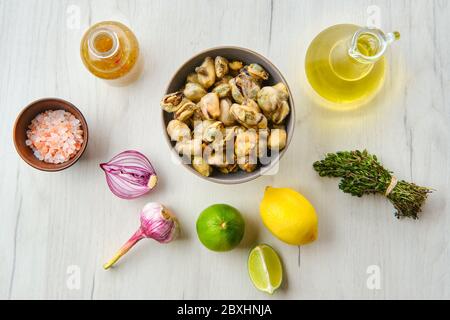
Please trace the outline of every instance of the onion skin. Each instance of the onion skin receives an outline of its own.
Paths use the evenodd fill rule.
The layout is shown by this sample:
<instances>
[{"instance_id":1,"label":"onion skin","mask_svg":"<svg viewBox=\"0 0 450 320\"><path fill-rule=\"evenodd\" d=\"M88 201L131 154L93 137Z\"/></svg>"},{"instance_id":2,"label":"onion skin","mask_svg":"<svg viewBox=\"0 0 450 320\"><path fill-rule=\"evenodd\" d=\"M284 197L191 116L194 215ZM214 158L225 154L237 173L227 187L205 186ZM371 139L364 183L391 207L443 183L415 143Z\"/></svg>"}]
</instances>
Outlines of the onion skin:
<instances>
[{"instance_id":1,"label":"onion skin","mask_svg":"<svg viewBox=\"0 0 450 320\"><path fill-rule=\"evenodd\" d=\"M147 157L138 151L130 150L120 153L108 162L100 164L100 166L105 173L106 178L109 188L114 194L120 198L128 200L138 198L150 192L157 184L158 179L156 172Z\"/></svg>"},{"instance_id":2,"label":"onion skin","mask_svg":"<svg viewBox=\"0 0 450 320\"><path fill-rule=\"evenodd\" d=\"M105 270L109 269L137 243L141 240L146 238L153 239L158 242L165 244L171 242L176 239L179 234L179 224L177 219L169 210L159 203L148 203L143 209L140 214L140 227L133 235L118 251L111 260L110 260L103 266Z\"/></svg>"}]
</instances>

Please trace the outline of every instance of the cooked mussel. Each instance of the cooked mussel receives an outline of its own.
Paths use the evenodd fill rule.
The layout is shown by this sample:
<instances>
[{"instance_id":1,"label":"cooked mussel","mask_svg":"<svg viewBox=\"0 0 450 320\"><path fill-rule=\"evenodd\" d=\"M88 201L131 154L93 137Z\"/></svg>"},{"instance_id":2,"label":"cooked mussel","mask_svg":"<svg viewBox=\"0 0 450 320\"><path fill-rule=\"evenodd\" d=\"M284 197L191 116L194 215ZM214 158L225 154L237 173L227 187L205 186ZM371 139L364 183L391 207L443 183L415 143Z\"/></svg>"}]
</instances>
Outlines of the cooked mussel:
<instances>
[{"instance_id":1,"label":"cooked mussel","mask_svg":"<svg viewBox=\"0 0 450 320\"><path fill-rule=\"evenodd\" d=\"M215 59L215 70L217 78L221 79L229 73L229 62L226 58L219 56L218 55Z\"/></svg>"},{"instance_id":2,"label":"cooked mussel","mask_svg":"<svg viewBox=\"0 0 450 320\"><path fill-rule=\"evenodd\" d=\"M194 139L190 140L183 140L176 143L175 148L178 154L189 157L196 156L201 156L204 145L201 139Z\"/></svg>"},{"instance_id":3,"label":"cooked mussel","mask_svg":"<svg viewBox=\"0 0 450 320\"><path fill-rule=\"evenodd\" d=\"M191 101L187 99L183 99L179 106L178 110L176 111L174 115L174 119L184 122L186 122L192 117L194 113L198 108L196 104Z\"/></svg>"},{"instance_id":4,"label":"cooked mussel","mask_svg":"<svg viewBox=\"0 0 450 320\"><path fill-rule=\"evenodd\" d=\"M207 57L204 61L201 66L196 68L195 70L198 76L198 82L206 89L210 88L215 82L216 80L215 68L214 61L211 57Z\"/></svg>"},{"instance_id":5,"label":"cooked mussel","mask_svg":"<svg viewBox=\"0 0 450 320\"><path fill-rule=\"evenodd\" d=\"M250 99L246 99L242 105L238 104L233 104L231 108L231 113L240 124L247 128L262 129L267 128L268 124L267 118L262 114L260 109L256 103L256 102Z\"/></svg>"},{"instance_id":6,"label":"cooked mussel","mask_svg":"<svg viewBox=\"0 0 450 320\"><path fill-rule=\"evenodd\" d=\"M171 121L170 121L167 127L167 132L172 141L174 141L178 142L184 140L190 140L191 136L191 131L187 124L178 120L173 120Z\"/></svg>"},{"instance_id":7,"label":"cooked mussel","mask_svg":"<svg viewBox=\"0 0 450 320\"><path fill-rule=\"evenodd\" d=\"M169 113L172 113L178 110L180 104L184 97L183 91L179 91L179 92L172 93L164 96L160 104L163 110Z\"/></svg>"},{"instance_id":8,"label":"cooked mussel","mask_svg":"<svg viewBox=\"0 0 450 320\"><path fill-rule=\"evenodd\" d=\"M206 177L208 177L212 174L213 170L213 167L208 164L203 158L203 157L198 156L193 158L192 164L193 168L202 175Z\"/></svg>"},{"instance_id":9,"label":"cooked mussel","mask_svg":"<svg viewBox=\"0 0 450 320\"><path fill-rule=\"evenodd\" d=\"M283 128L277 128L271 130L270 135L268 141L268 146L272 151L277 150L277 151L281 151L286 147L287 141L287 133L285 129Z\"/></svg>"},{"instance_id":10,"label":"cooked mussel","mask_svg":"<svg viewBox=\"0 0 450 320\"><path fill-rule=\"evenodd\" d=\"M269 78L269 73L260 65L255 63L245 66L243 71L249 75L254 79L258 81L262 81L270 79Z\"/></svg>"},{"instance_id":11,"label":"cooked mussel","mask_svg":"<svg viewBox=\"0 0 450 320\"><path fill-rule=\"evenodd\" d=\"M218 121L210 120L204 120L204 121L197 124L194 129L194 138L199 138L208 143L214 142L217 139L221 140L222 139L223 139L224 130L224 126L222 122Z\"/></svg>"},{"instance_id":12,"label":"cooked mussel","mask_svg":"<svg viewBox=\"0 0 450 320\"><path fill-rule=\"evenodd\" d=\"M273 113L271 117L271 121L276 125L278 125L282 124L289 114L290 113L290 109L289 105L287 101L282 101L278 109Z\"/></svg>"},{"instance_id":13,"label":"cooked mussel","mask_svg":"<svg viewBox=\"0 0 450 320\"><path fill-rule=\"evenodd\" d=\"M185 97L193 102L198 103L201 99L201 98L207 94L207 91L198 83L192 82L188 82L185 86L185 87L183 92Z\"/></svg>"},{"instance_id":14,"label":"cooked mussel","mask_svg":"<svg viewBox=\"0 0 450 320\"><path fill-rule=\"evenodd\" d=\"M235 124L236 123L236 119L235 118L231 112L232 101L230 99L226 98L220 100L220 115L219 120L226 126L231 126Z\"/></svg>"},{"instance_id":15,"label":"cooked mussel","mask_svg":"<svg viewBox=\"0 0 450 320\"><path fill-rule=\"evenodd\" d=\"M219 96L215 93L210 93L202 97L202 98L198 104L203 115L205 119L219 119L220 115L220 103Z\"/></svg>"},{"instance_id":16,"label":"cooked mussel","mask_svg":"<svg viewBox=\"0 0 450 320\"><path fill-rule=\"evenodd\" d=\"M282 123L290 112L290 109L288 101L289 95L288 91L285 85L281 83L271 87L265 87L260 90L257 95L257 101L259 106L263 112L266 117L270 119L273 123L277 125Z\"/></svg>"},{"instance_id":17,"label":"cooked mussel","mask_svg":"<svg viewBox=\"0 0 450 320\"><path fill-rule=\"evenodd\" d=\"M257 95L261 88L255 80L251 77L243 73L241 73L236 77L230 80L231 92L233 99L238 103L243 103L245 99L256 99Z\"/></svg>"},{"instance_id":18,"label":"cooked mussel","mask_svg":"<svg viewBox=\"0 0 450 320\"><path fill-rule=\"evenodd\" d=\"M229 83L228 82L226 83L222 83L214 87L214 88L212 91L212 92L217 94L218 95L220 99L226 98L230 96L231 96L231 87Z\"/></svg>"},{"instance_id":19,"label":"cooked mussel","mask_svg":"<svg viewBox=\"0 0 450 320\"><path fill-rule=\"evenodd\" d=\"M257 159L258 133L254 130L248 130L238 133L236 138L235 147L235 152L237 159L238 164L241 169L247 172L253 172L257 167Z\"/></svg>"},{"instance_id":20,"label":"cooked mussel","mask_svg":"<svg viewBox=\"0 0 450 320\"><path fill-rule=\"evenodd\" d=\"M244 65L242 61L235 60L229 63L229 68L231 71L238 72L244 67Z\"/></svg>"}]
</instances>

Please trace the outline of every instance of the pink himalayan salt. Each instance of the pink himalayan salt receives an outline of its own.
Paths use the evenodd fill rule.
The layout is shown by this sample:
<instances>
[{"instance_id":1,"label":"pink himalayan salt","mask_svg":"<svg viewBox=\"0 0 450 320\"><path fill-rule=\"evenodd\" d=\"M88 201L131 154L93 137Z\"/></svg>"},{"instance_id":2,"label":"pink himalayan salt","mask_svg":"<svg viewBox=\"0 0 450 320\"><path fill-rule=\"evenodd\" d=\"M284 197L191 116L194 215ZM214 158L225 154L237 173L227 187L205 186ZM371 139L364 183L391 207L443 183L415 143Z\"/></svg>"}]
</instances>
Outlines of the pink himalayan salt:
<instances>
[{"instance_id":1,"label":"pink himalayan salt","mask_svg":"<svg viewBox=\"0 0 450 320\"><path fill-rule=\"evenodd\" d=\"M81 148L83 141L83 131L81 128L81 122L72 114L63 110L49 110L40 114L34 118L28 128L26 144L33 150L35 156L40 160L49 163L58 164L66 162L76 155Z\"/></svg>"}]
</instances>

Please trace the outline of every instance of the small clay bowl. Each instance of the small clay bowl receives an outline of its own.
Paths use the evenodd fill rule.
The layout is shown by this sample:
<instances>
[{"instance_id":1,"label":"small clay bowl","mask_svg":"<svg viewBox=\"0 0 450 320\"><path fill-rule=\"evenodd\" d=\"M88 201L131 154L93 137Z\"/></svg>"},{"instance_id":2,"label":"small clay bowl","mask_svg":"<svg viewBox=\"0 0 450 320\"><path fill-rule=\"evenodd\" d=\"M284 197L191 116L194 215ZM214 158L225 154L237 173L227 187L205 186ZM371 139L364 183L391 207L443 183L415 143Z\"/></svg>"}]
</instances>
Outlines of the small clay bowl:
<instances>
[{"instance_id":1,"label":"small clay bowl","mask_svg":"<svg viewBox=\"0 0 450 320\"><path fill-rule=\"evenodd\" d=\"M22 159L31 166L41 171L54 172L60 171L68 168L77 162L84 152L87 146L88 140L88 128L86 120L80 110L71 103L61 99L55 98L45 98L31 103L19 114L15 122L13 132L13 137L15 148ZM37 115L48 110L64 110L71 113L80 121L83 132L84 141L80 149L73 158L61 164L53 164L42 161L35 157L31 148L25 144L27 139L26 133L31 122Z\"/></svg>"},{"instance_id":2,"label":"small clay bowl","mask_svg":"<svg viewBox=\"0 0 450 320\"><path fill-rule=\"evenodd\" d=\"M209 56L211 57L222 56L230 60L239 60L244 62L245 64L256 63L260 64L270 75L270 79L264 82L265 87L281 82L285 84L289 91L289 102L291 111L286 120L287 142L285 149L269 164L265 166L261 166L253 172L249 173L242 171L230 174L222 174L216 170L212 176L206 177L197 172L190 164L186 164L180 161L185 168L201 178L211 182L228 185L241 184L254 180L263 175L270 174L271 170L275 167L286 152L292 139L295 127L295 106L292 94L290 90L287 82L276 66L265 57L251 50L245 48L232 46L224 46L206 50L195 55L183 64L175 73L171 79L166 89L166 94L172 93L177 91L184 86L187 75L194 71L196 67L200 66L205 58ZM173 115L162 110L162 117L163 127L166 128L169 122L173 119ZM180 158L174 148L174 144L166 132L164 135L167 143L172 150L176 158Z\"/></svg>"}]
</instances>

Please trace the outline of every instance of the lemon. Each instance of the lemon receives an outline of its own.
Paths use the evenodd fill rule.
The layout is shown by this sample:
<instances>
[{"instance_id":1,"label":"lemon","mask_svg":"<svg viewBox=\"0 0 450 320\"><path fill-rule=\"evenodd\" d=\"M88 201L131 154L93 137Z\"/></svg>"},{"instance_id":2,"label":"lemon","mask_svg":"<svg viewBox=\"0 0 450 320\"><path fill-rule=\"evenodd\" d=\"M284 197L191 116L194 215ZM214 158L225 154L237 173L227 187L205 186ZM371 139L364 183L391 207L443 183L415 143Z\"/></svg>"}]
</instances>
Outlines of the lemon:
<instances>
[{"instance_id":1,"label":"lemon","mask_svg":"<svg viewBox=\"0 0 450 320\"><path fill-rule=\"evenodd\" d=\"M280 259L276 252L269 246L264 244L256 247L251 251L248 260L248 270L251 279L256 288L269 294L273 294L275 290L279 288L282 282L283 275L282 266Z\"/></svg>"},{"instance_id":2,"label":"lemon","mask_svg":"<svg viewBox=\"0 0 450 320\"><path fill-rule=\"evenodd\" d=\"M285 243L293 245L305 245L314 242L318 236L318 220L315 209L307 199L299 193L291 189L285 188L275 188L267 187L264 197L260 205L260 212L264 225L269 229L272 234Z\"/></svg>"}]
</instances>

